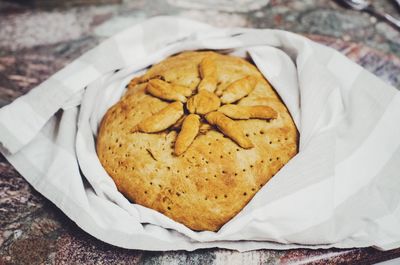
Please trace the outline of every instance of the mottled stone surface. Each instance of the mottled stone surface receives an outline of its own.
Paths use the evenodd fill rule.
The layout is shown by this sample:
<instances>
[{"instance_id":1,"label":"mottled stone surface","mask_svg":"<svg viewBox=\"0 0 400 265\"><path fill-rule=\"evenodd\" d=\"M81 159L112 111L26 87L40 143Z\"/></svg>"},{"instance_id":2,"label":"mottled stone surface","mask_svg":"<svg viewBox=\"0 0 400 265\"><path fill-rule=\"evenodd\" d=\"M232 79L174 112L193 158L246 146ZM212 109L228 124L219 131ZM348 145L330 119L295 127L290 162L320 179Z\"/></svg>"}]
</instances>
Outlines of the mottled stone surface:
<instances>
[{"instance_id":1,"label":"mottled stone surface","mask_svg":"<svg viewBox=\"0 0 400 265\"><path fill-rule=\"evenodd\" d=\"M271 0L268 6L263 6L264 0L235 0L240 4L227 7L209 8L195 4L190 0L163 0L145 1L97 0L39 1L31 0L18 2L0 2L0 108L34 87L87 50L97 45L100 41L122 29L156 15L176 15L200 20L222 27L231 26L279 28L304 34L316 41L335 48L400 90L400 32L371 16L341 8L332 0L309 0L297 1ZM241 253L229 250L211 249L190 252L182 251L158 252L127 250L108 245L92 237L80 229L50 202L38 193L0 155L0 264L234 264L369 264L400 256L400 249L384 252L370 248L338 250L310 250L302 249L286 251L263 250ZM377 7L395 14L396 8L388 1L374 1ZM256 8L246 5L252 2ZM95 1L102 5L93 5Z\"/></svg>"}]
</instances>

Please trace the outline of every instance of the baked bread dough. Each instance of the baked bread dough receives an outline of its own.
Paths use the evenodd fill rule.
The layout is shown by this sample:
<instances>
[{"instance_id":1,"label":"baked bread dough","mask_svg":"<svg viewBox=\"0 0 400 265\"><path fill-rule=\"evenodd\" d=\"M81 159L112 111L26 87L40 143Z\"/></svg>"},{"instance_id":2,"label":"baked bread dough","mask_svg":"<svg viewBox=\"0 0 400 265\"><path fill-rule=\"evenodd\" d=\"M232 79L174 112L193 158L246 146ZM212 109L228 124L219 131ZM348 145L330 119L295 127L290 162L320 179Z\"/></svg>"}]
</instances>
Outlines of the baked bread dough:
<instances>
[{"instance_id":1,"label":"baked bread dough","mask_svg":"<svg viewBox=\"0 0 400 265\"><path fill-rule=\"evenodd\" d=\"M298 133L290 115L278 95L254 65L242 58L206 51L182 53L168 58L150 68L144 75L132 80L121 100L109 109L102 120L97 139L97 154L104 168L113 179L119 191L133 202L156 210L194 230L203 230L216 231L239 212L268 180L297 153Z\"/></svg>"}]
</instances>

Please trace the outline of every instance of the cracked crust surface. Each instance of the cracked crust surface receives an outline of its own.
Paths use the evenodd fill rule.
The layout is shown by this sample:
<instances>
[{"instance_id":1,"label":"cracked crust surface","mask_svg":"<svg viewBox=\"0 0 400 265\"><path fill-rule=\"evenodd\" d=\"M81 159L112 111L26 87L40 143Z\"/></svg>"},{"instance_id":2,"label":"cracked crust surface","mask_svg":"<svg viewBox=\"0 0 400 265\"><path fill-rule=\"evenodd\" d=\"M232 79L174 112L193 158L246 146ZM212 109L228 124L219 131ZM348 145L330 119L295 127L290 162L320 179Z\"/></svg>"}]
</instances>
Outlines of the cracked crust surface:
<instances>
[{"instance_id":1,"label":"cracked crust surface","mask_svg":"<svg viewBox=\"0 0 400 265\"><path fill-rule=\"evenodd\" d=\"M268 180L297 153L298 132L287 109L274 90L264 78L254 65L241 58L210 52L185 52L169 58L153 66L142 76L131 81L123 98L108 110L102 121L97 138L97 152L102 165L113 179L120 192L132 201L160 212L194 230L203 230L216 231L239 212ZM206 56L212 56L215 67L217 81L216 94L220 96L229 85L248 76L255 78L257 82L255 88L247 96L232 104L240 106L267 106L274 110L273 119L242 119L234 121L243 131L254 147L247 149L242 148L214 127L207 125L203 117L199 133L187 150L178 156L174 152L174 145L180 129L178 125L159 132L151 133L132 131L132 128L147 120L171 104L146 92L147 83L153 79L159 79L174 85L184 86L195 92L202 79L199 66ZM185 109L185 115L190 113Z\"/></svg>"}]
</instances>

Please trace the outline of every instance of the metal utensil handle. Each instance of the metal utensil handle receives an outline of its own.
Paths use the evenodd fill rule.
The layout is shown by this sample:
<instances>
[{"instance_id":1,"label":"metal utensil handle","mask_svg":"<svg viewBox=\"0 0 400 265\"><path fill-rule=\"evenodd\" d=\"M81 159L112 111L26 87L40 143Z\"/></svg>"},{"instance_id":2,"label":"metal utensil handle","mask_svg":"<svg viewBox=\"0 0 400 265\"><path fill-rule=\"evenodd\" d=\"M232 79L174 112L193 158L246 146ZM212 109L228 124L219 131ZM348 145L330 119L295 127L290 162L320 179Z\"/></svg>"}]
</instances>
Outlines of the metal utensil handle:
<instances>
[{"instance_id":1,"label":"metal utensil handle","mask_svg":"<svg viewBox=\"0 0 400 265\"><path fill-rule=\"evenodd\" d=\"M386 20L388 22L398 30L400 30L400 19L398 19L386 13L381 13L383 12L378 11L374 8L371 6L367 8L364 10L378 17L379 18Z\"/></svg>"},{"instance_id":2,"label":"metal utensil handle","mask_svg":"<svg viewBox=\"0 0 400 265\"><path fill-rule=\"evenodd\" d=\"M393 1L396 5L396 6L400 11L400 0L393 0Z\"/></svg>"},{"instance_id":3,"label":"metal utensil handle","mask_svg":"<svg viewBox=\"0 0 400 265\"><path fill-rule=\"evenodd\" d=\"M400 19L398 19L386 13L384 13L383 16L386 20L395 26L400 30Z\"/></svg>"}]
</instances>

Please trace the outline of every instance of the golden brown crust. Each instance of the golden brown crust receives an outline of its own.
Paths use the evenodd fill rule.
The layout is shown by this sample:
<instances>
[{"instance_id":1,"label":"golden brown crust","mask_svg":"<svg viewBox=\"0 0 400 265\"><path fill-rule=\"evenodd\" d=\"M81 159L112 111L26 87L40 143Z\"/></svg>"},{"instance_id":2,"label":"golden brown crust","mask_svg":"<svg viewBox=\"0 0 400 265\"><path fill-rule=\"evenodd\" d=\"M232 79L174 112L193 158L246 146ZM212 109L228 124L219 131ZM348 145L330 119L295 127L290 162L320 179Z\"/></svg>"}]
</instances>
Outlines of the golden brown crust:
<instances>
[{"instance_id":1,"label":"golden brown crust","mask_svg":"<svg viewBox=\"0 0 400 265\"><path fill-rule=\"evenodd\" d=\"M226 116L222 113L218 111L213 111L215 112L208 113L205 117L210 125L215 125L223 134L227 136L235 142L241 147L247 149L254 147L251 141L245 134L242 127L231 119Z\"/></svg>"},{"instance_id":2,"label":"golden brown crust","mask_svg":"<svg viewBox=\"0 0 400 265\"><path fill-rule=\"evenodd\" d=\"M201 77L201 81L198 86L198 90L200 91L205 90L210 92L214 92L217 86L217 72L214 57L211 53L210 55L206 55L202 60L199 65L199 72Z\"/></svg>"},{"instance_id":3,"label":"golden brown crust","mask_svg":"<svg viewBox=\"0 0 400 265\"><path fill-rule=\"evenodd\" d=\"M185 52L169 58L150 68L147 73L131 82L125 95L120 101L108 110L101 123L97 140L97 150L100 161L123 194L134 202L156 210L194 230L208 230L215 231L237 214L272 176L297 153L298 133L288 111L275 92L259 72L256 67L243 59L211 52ZM233 104L241 107L225 107L217 116L234 115L232 122L242 130L245 138L249 140L255 147L247 149L241 147L215 127L207 123L205 116L190 116L188 112L183 116L179 109L183 101L174 103L156 97L145 91L150 79L162 80L173 86L188 87L195 95L199 84L207 75L211 78L211 84L204 83L204 90L211 91L216 78L216 95L229 95L227 102L231 103L234 97ZM169 107L174 114L172 119L167 119L168 124L154 125L149 121ZM249 76L255 80L244 84L245 94L232 84ZM137 128L142 122L156 132L132 132L132 128ZM180 156L175 155L177 137L181 132L183 138L177 143L184 146L185 150L179 150ZM179 100L174 93L171 99ZM216 111L216 107L212 107L210 111ZM157 121L165 122L165 118ZM258 115L258 119L253 118Z\"/></svg>"},{"instance_id":4,"label":"golden brown crust","mask_svg":"<svg viewBox=\"0 0 400 265\"><path fill-rule=\"evenodd\" d=\"M150 94L161 99L173 101L178 101L185 102L187 101L186 97L190 96L192 92L190 89L182 86L176 85L172 85L166 82L159 79L151 79L147 84L146 91Z\"/></svg>"},{"instance_id":5,"label":"golden brown crust","mask_svg":"<svg viewBox=\"0 0 400 265\"><path fill-rule=\"evenodd\" d=\"M227 104L218 109L218 111L233 119L249 119L253 118L262 119L276 119L278 114L275 110L270 107L266 106L259 105L251 106L242 106L230 104Z\"/></svg>"},{"instance_id":6,"label":"golden brown crust","mask_svg":"<svg viewBox=\"0 0 400 265\"><path fill-rule=\"evenodd\" d=\"M220 106L221 103L219 98L215 94L205 90L202 90L188 100L187 104L187 108L190 113L205 114L209 113L209 112L217 110Z\"/></svg>"},{"instance_id":7,"label":"golden brown crust","mask_svg":"<svg viewBox=\"0 0 400 265\"><path fill-rule=\"evenodd\" d=\"M184 120L182 124L181 130L177 137L175 144L175 154L179 156L180 155L184 153L191 144L195 138L198 134L200 126L200 116L199 116L195 114L189 114Z\"/></svg>"},{"instance_id":8,"label":"golden brown crust","mask_svg":"<svg viewBox=\"0 0 400 265\"><path fill-rule=\"evenodd\" d=\"M168 105L150 117L143 120L132 128L131 132L135 132L137 131L147 133L153 133L162 131L168 128L177 122L184 114L183 106L181 102L177 101Z\"/></svg>"},{"instance_id":9,"label":"golden brown crust","mask_svg":"<svg viewBox=\"0 0 400 265\"><path fill-rule=\"evenodd\" d=\"M224 91L222 92L221 101L223 103L227 104L232 103L246 96L251 93L254 89L257 83L257 79L255 77L251 76L247 76L245 77L235 81L228 85Z\"/></svg>"}]
</instances>

